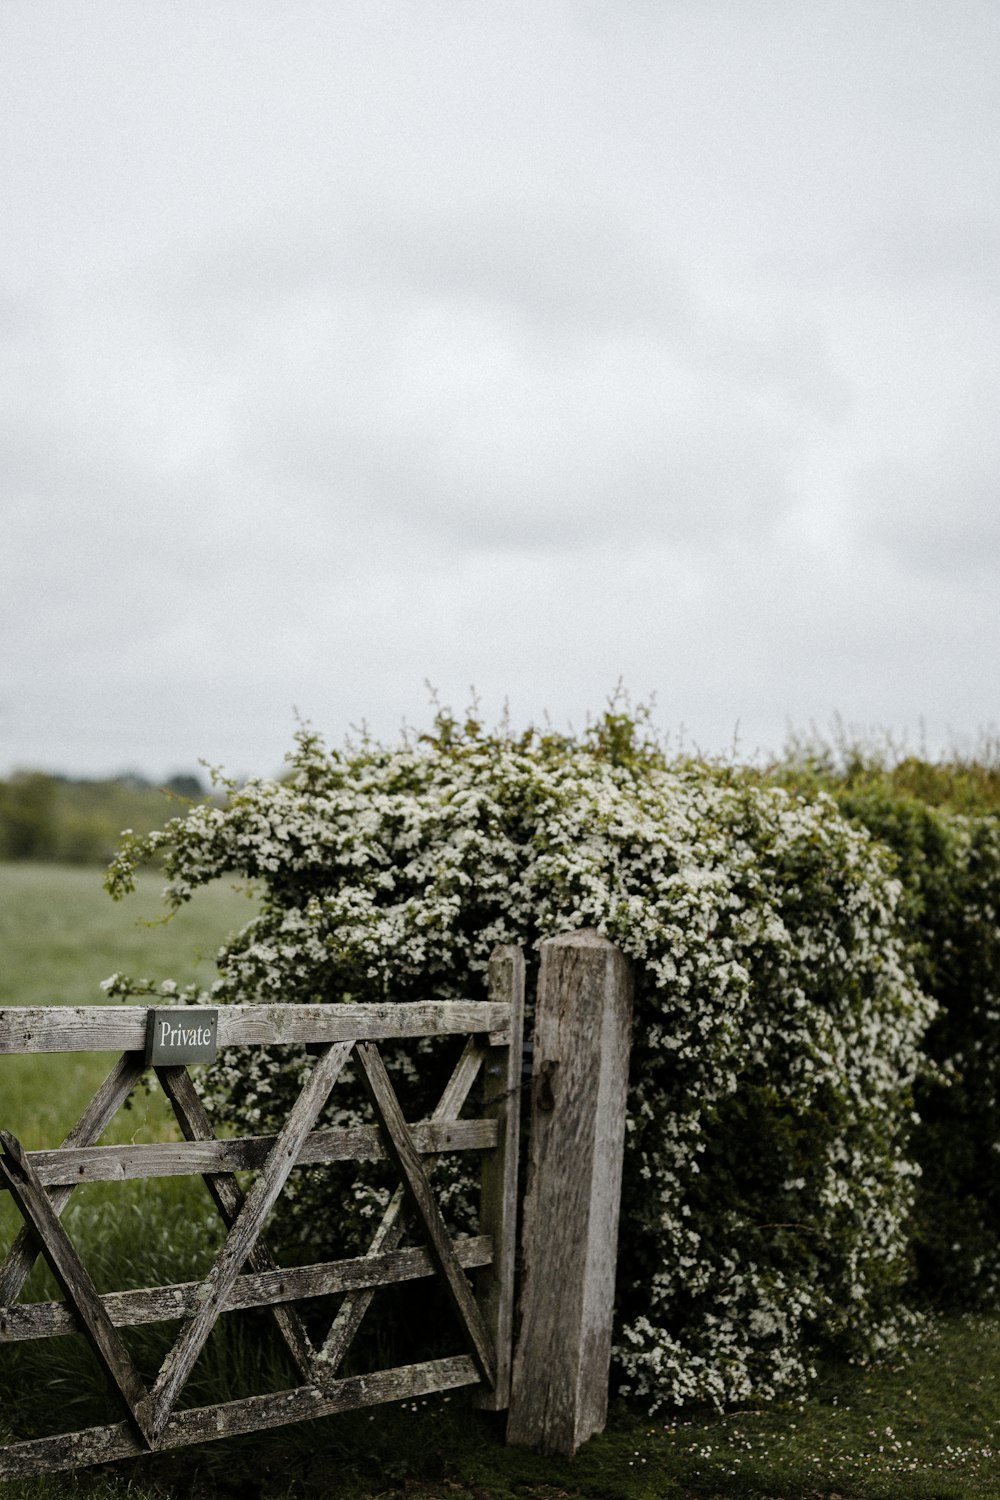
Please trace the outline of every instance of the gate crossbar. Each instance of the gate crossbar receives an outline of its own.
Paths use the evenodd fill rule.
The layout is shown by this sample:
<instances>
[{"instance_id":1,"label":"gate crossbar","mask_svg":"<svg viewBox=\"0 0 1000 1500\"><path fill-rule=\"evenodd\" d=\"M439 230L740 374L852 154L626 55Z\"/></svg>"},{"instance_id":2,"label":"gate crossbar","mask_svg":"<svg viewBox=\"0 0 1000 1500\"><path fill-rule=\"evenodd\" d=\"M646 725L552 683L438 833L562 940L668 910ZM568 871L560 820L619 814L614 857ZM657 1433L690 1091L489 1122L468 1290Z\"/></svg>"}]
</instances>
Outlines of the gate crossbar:
<instances>
[{"instance_id":1,"label":"gate crossbar","mask_svg":"<svg viewBox=\"0 0 1000 1500\"><path fill-rule=\"evenodd\" d=\"M126 1049L61 1148L30 1152L1 1130L0 1186L9 1189L25 1221L0 1269L0 1343L84 1332L117 1390L128 1417L123 1423L0 1446L0 1478L42 1473L222 1437L379 1402L479 1383L478 1404L500 1410L508 1402L515 1234L518 1102L524 982L524 960L518 949L499 948L489 963L489 1000L388 1005L232 1006L218 1009L219 1044L228 1047L308 1042L318 1054L282 1129L276 1136L218 1140L186 1067L156 1067L157 1076L178 1120L185 1141L134 1146L100 1146L101 1135L142 1074L148 1007L0 1007L0 1053ZM202 1282L98 1294L59 1218L78 1183L200 1173L229 1232L213 1266ZM289 1175L297 1166L388 1158L402 1179L364 1256L286 1270L278 1265L262 1237L263 1226ZM342 1378L336 1373L377 1287L431 1275L442 1278L466 1341L467 1353L360 1376ZM268 1307L304 1383L295 1389L194 1410L177 1410L177 1401L217 1320L224 1311ZM469 1039L432 1116L415 1124L407 1124L376 1045L381 1039L465 1034ZM483 1151L480 1234L452 1238L442 1222L425 1156L467 1149ZM374 1126L314 1130L342 1066L354 1056L376 1115ZM151 1388L145 1385L117 1331L122 1326L179 1319L181 1329ZM325 1341L315 1348L294 1305L299 1298L345 1293ZM65 1293L63 1302L17 1302L39 1250ZM485 1062L484 1117L460 1121L458 1114ZM408 1220L422 1228L427 1247L399 1248ZM245 1169L258 1172L245 1196L234 1174ZM465 1276L476 1271L478 1298Z\"/></svg>"}]
</instances>

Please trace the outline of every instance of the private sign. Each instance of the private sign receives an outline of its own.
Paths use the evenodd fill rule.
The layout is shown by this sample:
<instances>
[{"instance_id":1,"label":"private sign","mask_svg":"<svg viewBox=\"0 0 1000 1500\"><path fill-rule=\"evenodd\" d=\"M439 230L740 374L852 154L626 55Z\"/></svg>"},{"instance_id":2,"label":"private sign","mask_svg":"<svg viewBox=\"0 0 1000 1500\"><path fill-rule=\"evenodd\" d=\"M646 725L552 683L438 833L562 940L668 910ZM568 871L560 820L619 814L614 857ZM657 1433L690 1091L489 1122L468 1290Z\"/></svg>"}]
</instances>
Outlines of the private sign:
<instances>
[{"instance_id":1,"label":"private sign","mask_svg":"<svg viewBox=\"0 0 1000 1500\"><path fill-rule=\"evenodd\" d=\"M146 1059L148 1065L177 1065L214 1061L216 1056L218 1013L216 1009L172 1007L168 1009L151 1009L148 1020Z\"/></svg>"}]
</instances>

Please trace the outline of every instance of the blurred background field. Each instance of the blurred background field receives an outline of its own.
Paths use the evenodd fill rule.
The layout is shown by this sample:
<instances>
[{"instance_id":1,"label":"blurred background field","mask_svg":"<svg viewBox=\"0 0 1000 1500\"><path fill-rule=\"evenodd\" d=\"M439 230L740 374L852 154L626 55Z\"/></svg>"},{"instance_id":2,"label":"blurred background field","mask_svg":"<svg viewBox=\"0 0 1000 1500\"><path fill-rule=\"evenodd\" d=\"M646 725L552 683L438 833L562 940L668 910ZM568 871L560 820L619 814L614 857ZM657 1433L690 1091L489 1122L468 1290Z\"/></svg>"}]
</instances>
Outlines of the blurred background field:
<instances>
[{"instance_id":1,"label":"blurred background field","mask_svg":"<svg viewBox=\"0 0 1000 1500\"><path fill-rule=\"evenodd\" d=\"M0 1005L98 1005L106 999L100 983L116 970L150 978L209 984L214 976L214 956L226 936L249 919L254 910L246 893L222 883L200 892L168 922L163 920L160 899L163 877L154 871L140 872L136 895L118 905L103 890L101 869L24 861L0 863ZM15 1133L29 1149L59 1145L115 1061L113 1053L0 1055L0 1126ZM112 1123L106 1141L172 1138L177 1129L159 1091L138 1090ZM0 1230L9 1229L10 1204L0 1194Z\"/></svg>"}]
</instances>

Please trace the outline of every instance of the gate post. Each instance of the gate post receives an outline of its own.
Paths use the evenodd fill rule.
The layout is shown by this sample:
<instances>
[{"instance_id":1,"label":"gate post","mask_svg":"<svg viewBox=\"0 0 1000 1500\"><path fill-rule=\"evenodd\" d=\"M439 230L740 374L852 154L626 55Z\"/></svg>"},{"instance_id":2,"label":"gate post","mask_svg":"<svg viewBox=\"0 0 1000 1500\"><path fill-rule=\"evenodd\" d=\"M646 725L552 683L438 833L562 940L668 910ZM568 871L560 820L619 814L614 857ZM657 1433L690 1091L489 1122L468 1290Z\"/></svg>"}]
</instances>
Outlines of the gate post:
<instances>
[{"instance_id":1,"label":"gate post","mask_svg":"<svg viewBox=\"0 0 1000 1500\"><path fill-rule=\"evenodd\" d=\"M517 1194L520 1106L520 1075L523 1045L525 962L521 948L505 945L494 948L488 966L489 999L510 1005L510 1033L495 1045L491 1034L486 1060L484 1115L498 1121L497 1149L484 1155L481 1173L480 1232L494 1236L493 1262L477 1274L477 1289L480 1308L496 1348L496 1378L493 1388L479 1386L473 1396L473 1405L493 1412L508 1408L510 1395L515 1262L517 1245Z\"/></svg>"},{"instance_id":2,"label":"gate post","mask_svg":"<svg viewBox=\"0 0 1000 1500\"><path fill-rule=\"evenodd\" d=\"M529 1159L522 1234L524 1268L520 1330L514 1361L507 1441L569 1456L606 1422L632 1007L631 967L619 949L590 929L549 939L542 944L536 1008Z\"/></svg>"}]
</instances>

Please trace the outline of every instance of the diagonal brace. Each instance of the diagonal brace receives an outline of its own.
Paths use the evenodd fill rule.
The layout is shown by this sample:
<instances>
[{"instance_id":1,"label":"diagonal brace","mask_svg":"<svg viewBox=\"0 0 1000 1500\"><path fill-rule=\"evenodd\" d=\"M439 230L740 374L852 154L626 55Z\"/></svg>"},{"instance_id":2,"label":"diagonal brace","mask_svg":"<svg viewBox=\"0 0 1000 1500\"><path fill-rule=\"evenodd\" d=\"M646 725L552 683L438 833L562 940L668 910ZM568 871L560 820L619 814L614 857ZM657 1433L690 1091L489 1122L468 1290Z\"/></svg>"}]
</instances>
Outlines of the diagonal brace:
<instances>
[{"instance_id":1,"label":"diagonal brace","mask_svg":"<svg viewBox=\"0 0 1000 1500\"><path fill-rule=\"evenodd\" d=\"M185 1139L205 1141L215 1139L215 1132L187 1069L182 1066L156 1068L157 1078L171 1104ZM269 1310L297 1368L306 1381L312 1383L314 1352L301 1318L294 1308L275 1305ZM203 1180L227 1228L231 1230L244 1202L244 1195L233 1172L204 1174ZM248 1253L247 1261L253 1271L264 1272L278 1269L277 1263L264 1241L259 1238Z\"/></svg>"},{"instance_id":2,"label":"diagonal brace","mask_svg":"<svg viewBox=\"0 0 1000 1500\"><path fill-rule=\"evenodd\" d=\"M157 1439L163 1431L177 1399L220 1314L225 1299L262 1230L263 1224L296 1163L304 1138L309 1134L354 1043L347 1041L327 1045L320 1054L264 1166L247 1195L220 1254L203 1283L201 1308L185 1323L171 1351L167 1355L153 1389L151 1429Z\"/></svg>"},{"instance_id":3,"label":"diagonal brace","mask_svg":"<svg viewBox=\"0 0 1000 1500\"><path fill-rule=\"evenodd\" d=\"M149 1407L150 1396L94 1285L19 1141L7 1131L0 1130L0 1141L4 1153L0 1161L0 1172L26 1220L36 1232L43 1254L66 1297L76 1311L84 1331L106 1373L117 1388L142 1437L150 1447L154 1446Z\"/></svg>"},{"instance_id":4,"label":"diagonal brace","mask_svg":"<svg viewBox=\"0 0 1000 1500\"><path fill-rule=\"evenodd\" d=\"M399 1170L409 1197L427 1233L431 1254L444 1279L449 1296L468 1337L476 1363L485 1382L492 1387L496 1379L496 1354L476 1300L458 1260L429 1183L421 1158L414 1145L401 1108L377 1047L373 1042L357 1042L356 1052L384 1139L387 1152Z\"/></svg>"},{"instance_id":5,"label":"diagonal brace","mask_svg":"<svg viewBox=\"0 0 1000 1500\"><path fill-rule=\"evenodd\" d=\"M333 1379L373 1300L374 1289L351 1292L344 1298L317 1359L317 1377L325 1387ZM442 1095L430 1118L435 1122L457 1119L483 1062L485 1050L473 1036L467 1041ZM371 1258L395 1250L402 1241L409 1216L404 1189L400 1186L396 1190L385 1210L367 1253ZM426 1169L429 1177L433 1170L432 1163Z\"/></svg>"},{"instance_id":6,"label":"diagonal brace","mask_svg":"<svg viewBox=\"0 0 1000 1500\"><path fill-rule=\"evenodd\" d=\"M98 1141L118 1110L139 1080L145 1068L144 1055L139 1052L128 1052L120 1057L62 1144L67 1147L92 1145ZM25 1224L16 1236L0 1269L0 1307L12 1305L16 1302L30 1274L38 1253L38 1246L30 1229ZM74 1190L73 1185L47 1190L47 1195L56 1215L61 1215Z\"/></svg>"}]
</instances>

